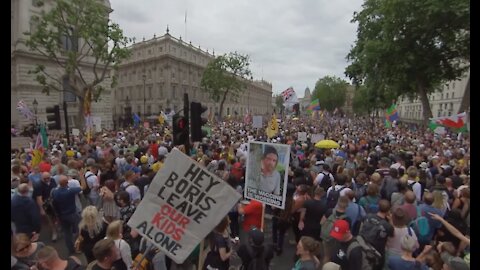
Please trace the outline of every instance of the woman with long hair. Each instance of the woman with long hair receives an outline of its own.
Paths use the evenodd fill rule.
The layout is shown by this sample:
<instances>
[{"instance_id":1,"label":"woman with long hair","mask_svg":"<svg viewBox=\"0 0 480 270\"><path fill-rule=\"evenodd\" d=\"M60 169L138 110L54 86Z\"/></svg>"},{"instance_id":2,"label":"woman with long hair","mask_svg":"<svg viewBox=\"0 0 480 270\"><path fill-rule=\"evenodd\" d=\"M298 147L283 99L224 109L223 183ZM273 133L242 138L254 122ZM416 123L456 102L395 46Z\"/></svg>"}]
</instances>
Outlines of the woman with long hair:
<instances>
[{"instance_id":1,"label":"woman with long hair","mask_svg":"<svg viewBox=\"0 0 480 270\"><path fill-rule=\"evenodd\" d=\"M116 184L115 180L111 179L105 181L104 185L100 189L100 193L99 193L101 200L101 204L105 219L109 222L111 222L117 219L119 219L120 215L119 209L115 201L114 196L116 189Z\"/></svg>"},{"instance_id":2,"label":"woman with long hair","mask_svg":"<svg viewBox=\"0 0 480 270\"><path fill-rule=\"evenodd\" d=\"M120 251L120 257L113 264L117 270L126 270L131 268L133 262L132 258L132 254L130 246L126 241L122 239L123 227L122 221L116 220L109 224L107 228L107 238L114 240L115 245Z\"/></svg>"},{"instance_id":3,"label":"woman with long hair","mask_svg":"<svg viewBox=\"0 0 480 270\"><path fill-rule=\"evenodd\" d=\"M317 241L311 237L307 236L302 236L299 241L297 245L296 253L299 257L295 264L293 268L295 270L313 270L317 269L320 263L316 256L319 252L321 246L320 242Z\"/></svg>"},{"instance_id":4,"label":"woman with long hair","mask_svg":"<svg viewBox=\"0 0 480 270\"><path fill-rule=\"evenodd\" d=\"M227 229L229 225L230 221L227 214L222 220L214 229L209 237L210 252L208 253L204 263L203 269L212 269L225 270L229 269L230 263L230 258L233 252L230 246L230 239L229 234Z\"/></svg>"},{"instance_id":5,"label":"woman with long hair","mask_svg":"<svg viewBox=\"0 0 480 270\"><path fill-rule=\"evenodd\" d=\"M93 248L96 242L97 242L105 237L108 224L101 216L95 206L87 206L82 212L82 218L79 224L79 236L76 242L76 247L84 253L88 263L93 262L91 261L95 260L93 253Z\"/></svg>"}]
</instances>

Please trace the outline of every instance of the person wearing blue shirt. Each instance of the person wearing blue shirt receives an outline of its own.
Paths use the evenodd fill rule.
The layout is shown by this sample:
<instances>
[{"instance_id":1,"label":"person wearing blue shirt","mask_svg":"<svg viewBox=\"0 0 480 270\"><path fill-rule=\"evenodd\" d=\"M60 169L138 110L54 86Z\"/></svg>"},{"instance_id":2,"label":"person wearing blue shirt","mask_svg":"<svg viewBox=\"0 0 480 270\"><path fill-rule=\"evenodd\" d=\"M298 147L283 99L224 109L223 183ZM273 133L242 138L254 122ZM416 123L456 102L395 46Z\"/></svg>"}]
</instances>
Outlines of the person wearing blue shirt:
<instances>
[{"instance_id":1,"label":"person wearing blue shirt","mask_svg":"<svg viewBox=\"0 0 480 270\"><path fill-rule=\"evenodd\" d=\"M418 206L420 211L422 215L423 216L427 218L430 226L429 236L429 240L431 241L436 230L437 229L441 228L442 226L441 222L436 220L432 219L430 213L436 214L443 217L443 213L442 209L439 209L432 206L434 199L433 193L427 192L425 192L424 195L423 199L423 203ZM422 244L426 244L428 243L424 243Z\"/></svg>"},{"instance_id":2,"label":"person wearing blue shirt","mask_svg":"<svg viewBox=\"0 0 480 270\"><path fill-rule=\"evenodd\" d=\"M41 228L41 221L39 208L29 194L30 190L27 183L23 183L18 186L18 193L14 195L11 201L11 219L14 223L16 227L17 233L24 233L31 236L35 233L39 233Z\"/></svg>"},{"instance_id":3,"label":"person wearing blue shirt","mask_svg":"<svg viewBox=\"0 0 480 270\"><path fill-rule=\"evenodd\" d=\"M33 171L28 175L28 178L32 185L38 185L40 182L42 177L42 173L39 170L39 169L38 165L37 165L33 167Z\"/></svg>"},{"instance_id":4,"label":"person wearing blue shirt","mask_svg":"<svg viewBox=\"0 0 480 270\"><path fill-rule=\"evenodd\" d=\"M60 222L64 235L67 248L72 255L75 252L73 238L73 236L77 234L78 230L78 225L80 218L76 210L75 197L83 190L79 187L68 187L68 177L64 175L61 175L59 181L59 188L55 189L52 194L53 200L53 204Z\"/></svg>"}]
</instances>

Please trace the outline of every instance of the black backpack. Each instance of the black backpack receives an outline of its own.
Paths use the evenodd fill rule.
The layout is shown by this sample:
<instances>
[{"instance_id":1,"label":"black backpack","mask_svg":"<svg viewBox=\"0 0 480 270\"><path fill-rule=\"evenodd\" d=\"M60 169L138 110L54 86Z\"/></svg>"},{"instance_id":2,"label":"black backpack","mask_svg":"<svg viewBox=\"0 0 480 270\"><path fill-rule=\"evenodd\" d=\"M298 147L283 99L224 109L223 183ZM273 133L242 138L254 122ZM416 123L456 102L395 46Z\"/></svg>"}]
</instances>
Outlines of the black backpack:
<instances>
[{"instance_id":1,"label":"black backpack","mask_svg":"<svg viewBox=\"0 0 480 270\"><path fill-rule=\"evenodd\" d=\"M337 190L336 190L334 186L333 186L331 190L328 194L327 199L327 207L328 209L332 209L335 208L336 205L340 196L340 192L347 187L342 187L341 189Z\"/></svg>"},{"instance_id":2,"label":"black backpack","mask_svg":"<svg viewBox=\"0 0 480 270\"><path fill-rule=\"evenodd\" d=\"M325 191L326 192L332 185L332 180L329 173L320 172L320 174L323 174L323 177L321 182L319 186L322 187Z\"/></svg>"},{"instance_id":3,"label":"black backpack","mask_svg":"<svg viewBox=\"0 0 480 270\"><path fill-rule=\"evenodd\" d=\"M360 226L359 235L363 237L364 240L371 244L372 244L378 239L385 239L388 237L387 230L383 225L379 219L376 214L368 214L365 218Z\"/></svg>"},{"instance_id":4,"label":"black backpack","mask_svg":"<svg viewBox=\"0 0 480 270\"><path fill-rule=\"evenodd\" d=\"M265 251L264 249L258 257L258 255L256 256L253 251L251 247L248 245L246 245L247 250L251 258L252 258L247 266L244 270L268 270L269 268L265 260Z\"/></svg>"}]
</instances>

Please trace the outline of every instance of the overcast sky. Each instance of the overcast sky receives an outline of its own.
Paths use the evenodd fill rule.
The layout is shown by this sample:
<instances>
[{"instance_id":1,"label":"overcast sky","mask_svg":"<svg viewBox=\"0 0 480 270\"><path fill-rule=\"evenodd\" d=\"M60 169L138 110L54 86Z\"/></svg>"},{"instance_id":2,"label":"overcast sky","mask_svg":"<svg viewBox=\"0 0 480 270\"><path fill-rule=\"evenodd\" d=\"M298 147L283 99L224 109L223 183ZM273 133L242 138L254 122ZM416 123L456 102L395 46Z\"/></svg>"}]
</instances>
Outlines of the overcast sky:
<instances>
[{"instance_id":1,"label":"overcast sky","mask_svg":"<svg viewBox=\"0 0 480 270\"><path fill-rule=\"evenodd\" d=\"M303 97L305 88L309 87L312 91L317 80L327 75L336 76L349 81L343 73L347 64L345 58L354 42L356 35L356 24L350 23L354 12L361 9L362 0L213 0L203 1L195 0L110 0L113 11L110 18L120 25L127 37L136 37L137 41L147 38L164 35L168 24L172 36L182 39L211 52L213 48L216 55L236 51L250 56L253 79L263 79L272 83L274 95L279 93L291 86L294 88L298 97Z\"/></svg>"}]
</instances>

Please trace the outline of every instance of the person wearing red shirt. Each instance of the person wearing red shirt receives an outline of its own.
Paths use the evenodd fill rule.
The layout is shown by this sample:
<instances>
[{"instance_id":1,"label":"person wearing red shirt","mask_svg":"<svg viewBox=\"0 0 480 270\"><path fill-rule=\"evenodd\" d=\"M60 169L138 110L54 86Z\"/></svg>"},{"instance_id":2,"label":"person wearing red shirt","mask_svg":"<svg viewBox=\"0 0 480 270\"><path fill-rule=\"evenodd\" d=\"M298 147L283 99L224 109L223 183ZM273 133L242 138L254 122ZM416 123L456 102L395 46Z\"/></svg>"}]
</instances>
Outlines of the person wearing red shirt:
<instances>
[{"instance_id":1,"label":"person wearing red shirt","mask_svg":"<svg viewBox=\"0 0 480 270\"><path fill-rule=\"evenodd\" d=\"M156 161L158 158L158 150L159 146L154 139L153 141L152 139L150 146L150 152Z\"/></svg>"},{"instance_id":2,"label":"person wearing red shirt","mask_svg":"<svg viewBox=\"0 0 480 270\"><path fill-rule=\"evenodd\" d=\"M262 203L256 200L252 200L247 204L239 204L238 209L239 214L244 216L240 234L240 239L242 242L247 240L247 236L249 231L253 228L261 229L262 224L262 210L263 206Z\"/></svg>"}]
</instances>

